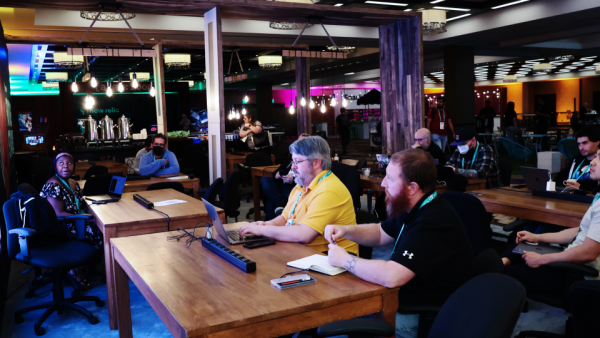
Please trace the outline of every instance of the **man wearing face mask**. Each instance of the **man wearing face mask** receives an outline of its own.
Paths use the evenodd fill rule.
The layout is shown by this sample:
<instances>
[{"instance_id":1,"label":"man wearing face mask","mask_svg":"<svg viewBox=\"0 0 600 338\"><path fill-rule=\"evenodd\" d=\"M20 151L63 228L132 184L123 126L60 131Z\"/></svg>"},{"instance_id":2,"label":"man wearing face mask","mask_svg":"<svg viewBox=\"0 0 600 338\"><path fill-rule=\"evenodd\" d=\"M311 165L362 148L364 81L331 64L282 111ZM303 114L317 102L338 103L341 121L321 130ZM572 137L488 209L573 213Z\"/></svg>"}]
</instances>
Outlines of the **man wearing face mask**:
<instances>
[{"instance_id":1,"label":"man wearing face mask","mask_svg":"<svg viewBox=\"0 0 600 338\"><path fill-rule=\"evenodd\" d=\"M459 147L446 164L447 167L452 167L456 174L463 176L469 179L487 179L487 188L502 186L500 172L495 153L491 147L480 143L476 140L476 133L468 128L461 128L455 137L455 141L451 145Z\"/></svg>"},{"instance_id":2,"label":"man wearing face mask","mask_svg":"<svg viewBox=\"0 0 600 338\"><path fill-rule=\"evenodd\" d=\"M140 163L140 170L139 168L140 175L146 176L147 175L161 175L178 174L180 169L175 154L165 149L167 139L164 135L159 133L154 136L152 151L143 156Z\"/></svg>"},{"instance_id":3,"label":"man wearing face mask","mask_svg":"<svg viewBox=\"0 0 600 338\"><path fill-rule=\"evenodd\" d=\"M145 141L144 148L140 149L136 155L134 166L134 172L137 174L141 173L139 171L141 162L141 158L152 151L153 143L153 137L149 135Z\"/></svg>"}]
</instances>

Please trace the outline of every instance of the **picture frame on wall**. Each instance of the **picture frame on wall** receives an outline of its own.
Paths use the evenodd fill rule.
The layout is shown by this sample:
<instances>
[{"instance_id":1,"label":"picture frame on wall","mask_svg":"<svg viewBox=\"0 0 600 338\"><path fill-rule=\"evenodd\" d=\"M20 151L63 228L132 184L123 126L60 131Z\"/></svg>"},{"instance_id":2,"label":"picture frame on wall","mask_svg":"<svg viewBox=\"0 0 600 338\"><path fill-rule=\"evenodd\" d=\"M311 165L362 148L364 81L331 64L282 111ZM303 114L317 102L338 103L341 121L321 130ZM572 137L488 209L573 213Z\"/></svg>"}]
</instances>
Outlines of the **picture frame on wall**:
<instances>
[{"instance_id":1,"label":"picture frame on wall","mask_svg":"<svg viewBox=\"0 0 600 338\"><path fill-rule=\"evenodd\" d=\"M34 132L33 127L33 122L32 113L19 113L18 116L19 131L29 133Z\"/></svg>"}]
</instances>

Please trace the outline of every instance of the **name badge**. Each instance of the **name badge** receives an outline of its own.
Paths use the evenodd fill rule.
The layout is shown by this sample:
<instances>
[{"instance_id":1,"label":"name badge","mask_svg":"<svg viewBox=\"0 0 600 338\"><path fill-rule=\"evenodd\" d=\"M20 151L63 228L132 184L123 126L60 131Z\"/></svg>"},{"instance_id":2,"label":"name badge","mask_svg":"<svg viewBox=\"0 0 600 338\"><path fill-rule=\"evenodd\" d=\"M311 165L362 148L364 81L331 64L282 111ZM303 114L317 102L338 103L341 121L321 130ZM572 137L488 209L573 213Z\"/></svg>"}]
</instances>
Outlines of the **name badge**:
<instances>
[{"instance_id":1,"label":"name badge","mask_svg":"<svg viewBox=\"0 0 600 338\"><path fill-rule=\"evenodd\" d=\"M445 122L440 122L440 130L444 130L445 124Z\"/></svg>"},{"instance_id":2,"label":"name badge","mask_svg":"<svg viewBox=\"0 0 600 338\"><path fill-rule=\"evenodd\" d=\"M294 222L294 220L292 219L288 219L286 223L286 226L292 226Z\"/></svg>"}]
</instances>

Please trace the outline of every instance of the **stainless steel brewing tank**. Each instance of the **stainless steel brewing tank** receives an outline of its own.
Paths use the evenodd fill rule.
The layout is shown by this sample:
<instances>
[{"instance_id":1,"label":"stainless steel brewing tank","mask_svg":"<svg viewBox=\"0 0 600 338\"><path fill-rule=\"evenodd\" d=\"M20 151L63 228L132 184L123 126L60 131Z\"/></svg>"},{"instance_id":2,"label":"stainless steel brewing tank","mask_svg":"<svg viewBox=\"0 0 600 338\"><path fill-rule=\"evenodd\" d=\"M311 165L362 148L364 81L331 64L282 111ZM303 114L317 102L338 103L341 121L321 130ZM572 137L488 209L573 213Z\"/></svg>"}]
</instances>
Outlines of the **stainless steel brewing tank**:
<instances>
[{"instance_id":1,"label":"stainless steel brewing tank","mask_svg":"<svg viewBox=\"0 0 600 338\"><path fill-rule=\"evenodd\" d=\"M123 115L117 120L118 132L117 138L123 140L132 138L130 127L134 124L132 124L128 123L130 122L128 118Z\"/></svg>"},{"instance_id":2,"label":"stainless steel brewing tank","mask_svg":"<svg viewBox=\"0 0 600 338\"><path fill-rule=\"evenodd\" d=\"M113 120L106 115L100 122L100 139L103 140L112 140L115 138L114 135L114 129Z\"/></svg>"},{"instance_id":3,"label":"stainless steel brewing tank","mask_svg":"<svg viewBox=\"0 0 600 338\"><path fill-rule=\"evenodd\" d=\"M90 141L94 141L98 140L98 128L97 121L93 119L91 115L89 115L87 119L84 120L84 135L88 142Z\"/></svg>"}]
</instances>

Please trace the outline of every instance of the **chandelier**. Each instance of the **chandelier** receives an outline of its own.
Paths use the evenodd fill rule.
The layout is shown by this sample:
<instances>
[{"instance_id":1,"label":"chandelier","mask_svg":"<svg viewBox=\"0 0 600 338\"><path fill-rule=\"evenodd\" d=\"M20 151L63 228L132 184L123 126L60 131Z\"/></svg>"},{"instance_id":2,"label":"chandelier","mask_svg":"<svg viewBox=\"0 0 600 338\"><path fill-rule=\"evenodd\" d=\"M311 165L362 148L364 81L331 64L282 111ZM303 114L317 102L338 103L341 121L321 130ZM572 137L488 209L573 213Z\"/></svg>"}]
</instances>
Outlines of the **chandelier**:
<instances>
[{"instance_id":1,"label":"chandelier","mask_svg":"<svg viewBox=\"0 0 600 338\"><path fill-rule=\"evenodd\" d=\"M517 76L515 75L507 75L503 77L503 82L506 83L512 83L517 82Z\"/></svg>"},{"instance_id":2,"label":"chandelier","mask_svg":"<svg viewBox=\"0 0 600 338\"><path fill-rule=\"evenodd\" d=\"M191 61L191 55L189 54L165 54L164 59L165 65L170 69L186 69L190 67Z\"/></svg>"},{"instance_id":3,"label":"chandelier","mask_svg":"<svg viewBox=\"0 0 600 338\"><path fill-rule=\"evenodd\" d=\"M548 73L551 71L552 65L549 63L539 63L533 65L533 69L534 73L539 74Z\"/></svg>"},{"instance_id":4,"label":"chandelier","mask_svg":"<svg viewBox=\"0 0 600 338\"><path fill-rule=\"evenodd\" d=\"M262 68L271 70L279 68L282 64L282 56L272 55L264 55L258 57L259 64Z\"/></svg>"},{"instance_id":5,"label":"chandelier","mask_svg":"<svg viewBox=\"0 0 600 338\"><path fill-rule=\"evenodd\" d=\"M82 67L84 62L84 57L80 55L70 55L66 52L55 52L53 56L54 60L55 68L60 69L78 69Z\"/></svg>"},{"instance_id":6,"label":"chandelier","mask_svg":"<svg viewBox=\"0 0 600 338\"><path fill-rule=\"evenodd\" d=\"M45 76L46 78L46 82L66 82L68 79L68 73L64 72L46 72Z\"/></svg>"},{"instance_id":7,"label":"chandelier","mask_svg":"<svg viewBox=\"0 0 600 338\"><path fill-rule=\"evenodd\" d=\"M304 28L306 24L306 23L283 22L270 21L269 23L269 27L273 29L282 30L296 30ZM305 27L309 28L314 26L315 25L310 23Z\"/></svg>"},{"instance_id":8,"label":"chandelier","mask_svg":"<svg viewBox=\"0 0 600 338\"><path fill-rule=\"evenodd\" d=\"M118 12L108 12L102 11L102 12L96 21L122 21L123 19ZM96 16L98 16L99 11L80 11L81 18L89 20L96 20ZM122 13L123 17L128 20L135 18L137 14L131 13Z\"/></svg>"},{"instance_id":9,"label":"chandelier","mask_svg":"<svg viewBox=\"0 0 600 338\"><path fill-rule=\"evenodd\" d=\"M446 12L443 10L438 10L431 9L422 11L423 29L423 35L434 35L446 32Z\"/></svg>"},{"instance_id":10,"label":"chandelier","mask_svg":"<svg viewBox=\"0 0 600 338\"><path fill-rule=\"evenodd\" d=\"M333 46L327 46L327 49L330 51L335 52L337 51L342 52L347 54L351 53L355 51L356 47L350 46L337 46L339 47Z\"/></svg>"}]
</instances>

